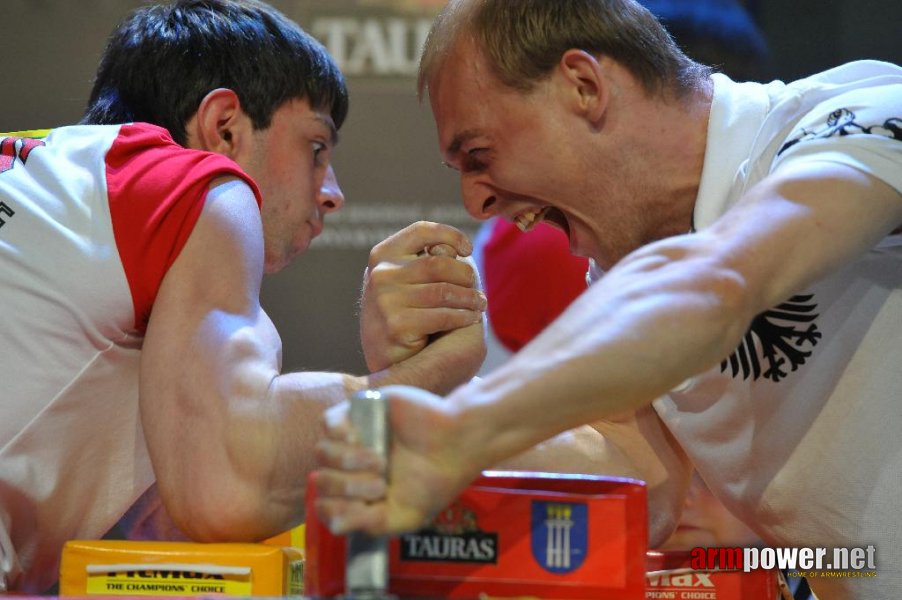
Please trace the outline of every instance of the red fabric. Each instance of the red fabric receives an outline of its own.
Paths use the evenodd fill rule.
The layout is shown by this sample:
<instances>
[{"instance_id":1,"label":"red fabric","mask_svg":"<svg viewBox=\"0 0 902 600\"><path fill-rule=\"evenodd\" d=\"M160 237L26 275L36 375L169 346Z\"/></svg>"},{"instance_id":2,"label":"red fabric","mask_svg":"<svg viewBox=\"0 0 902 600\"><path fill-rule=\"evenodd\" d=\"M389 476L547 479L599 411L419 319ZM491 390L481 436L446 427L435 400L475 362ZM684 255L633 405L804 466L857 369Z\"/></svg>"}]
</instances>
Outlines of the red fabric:
<instances>
[{"instance_id":1,"label":"red fabric","mask_svg":"<svg viewBox=\"0 0 902 600\"><path fill-rule=\"evenodd\" d=\"M238 176L250 185L260 206L262 200L256 184L236 163L222 155L186 149L175 143L165 129L145 124L122 125L119 135L106 156L106 170L109 202L115 239L131 292L135 310L135 327L141 332L145 331L158 290L163 278L185 244L201 212L210 183L216 178L228 175Z\"/></svg>"},{"instance_id":2,"label":"red fabric","mask_svg":"<svg viewBox=\"0 0 902 600\"><path fill-rule=\"evenodd\" d=\"M483 250L484 285L488 301L488 316L493 330L503 345L512 351L518 351L555 319L586 287L585 275L588 268L588 259L571 255L565 233L546 224L540 224L530 231L523 234L514 224L499 219L494 224Z\"/></svg>"}]
</instances>

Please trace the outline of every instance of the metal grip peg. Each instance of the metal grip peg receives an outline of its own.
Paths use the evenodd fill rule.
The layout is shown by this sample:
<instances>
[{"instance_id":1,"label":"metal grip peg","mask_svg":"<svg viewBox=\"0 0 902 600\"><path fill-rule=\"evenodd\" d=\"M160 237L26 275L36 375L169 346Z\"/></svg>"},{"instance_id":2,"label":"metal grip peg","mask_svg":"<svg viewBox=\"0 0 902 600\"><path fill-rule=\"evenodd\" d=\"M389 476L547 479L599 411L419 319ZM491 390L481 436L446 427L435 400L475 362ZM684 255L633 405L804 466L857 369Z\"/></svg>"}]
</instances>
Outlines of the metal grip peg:
<instances>
[{"instance_id":1,"label":"metal grip peg","mask_svg":"<svg viewBox=\"0 0 902 600\"><path fill-rule=\"evenodd\" d=\"M346 597L361 600L365 599L390 598L386 593L388 582L388 539L384 537L374 537L358 532L348 534L347 545L346 574ZM350 400L350 420L360 443L380 454L383 458L388 459L389 431L387 409L387 400L382 393L374 390L365 390L354 393Z\"/></svg>"}]
</instances>

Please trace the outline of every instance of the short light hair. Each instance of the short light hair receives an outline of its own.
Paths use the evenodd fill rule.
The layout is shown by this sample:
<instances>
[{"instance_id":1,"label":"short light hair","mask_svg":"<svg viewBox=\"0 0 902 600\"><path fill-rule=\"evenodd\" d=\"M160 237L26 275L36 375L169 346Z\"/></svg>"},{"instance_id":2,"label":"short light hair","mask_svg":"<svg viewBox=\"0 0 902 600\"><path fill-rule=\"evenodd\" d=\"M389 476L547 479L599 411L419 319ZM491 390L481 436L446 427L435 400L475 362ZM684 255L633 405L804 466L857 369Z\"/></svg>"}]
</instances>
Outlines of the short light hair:
<instances>
[{"instance_id":1,"label":"short light hair","mask_svg":"<svg viewBox=\"0 0 902 600\"><path fill-rule=\"evenodd\" d=\"M693 61L684 54L661 23L645 8L634 0L450 0L435 20L426 41L419 68L418 92L421 99L427 91L428 85L439 72L448 54L461 39L470 39L483 54L498 81L504 85L523 92L529 92L537 82L548 76L567 49L580 49L597 56L606 55L625 67L650 95L668 91L682 97L710 75L711 69Z\"/></svg>"}]
</instances>

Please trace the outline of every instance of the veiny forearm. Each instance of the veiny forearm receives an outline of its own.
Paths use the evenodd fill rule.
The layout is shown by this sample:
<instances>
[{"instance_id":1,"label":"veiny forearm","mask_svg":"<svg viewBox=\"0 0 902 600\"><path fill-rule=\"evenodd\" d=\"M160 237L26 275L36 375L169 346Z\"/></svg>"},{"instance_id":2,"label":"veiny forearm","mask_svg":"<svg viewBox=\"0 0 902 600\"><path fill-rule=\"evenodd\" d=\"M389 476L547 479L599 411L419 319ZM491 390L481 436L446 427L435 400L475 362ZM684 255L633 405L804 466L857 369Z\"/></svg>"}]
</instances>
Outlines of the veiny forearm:
<instances>
[{"instance_id":1,"label":"veiny forearm","mask_svg":"<svg viewBox=\"0 0 902 600\"><path fill-rule=\"evenodd\" d=\"M235 515L235 504L249 506L245 527L239 524L237 514L228 526L228 535L240 538L266 536L283 530L303 520L304 498L308 473L314 468L313 449L321 434L321 414L327 408L346 399L357 390L396 384L409 384L440 393L453 389L473 376L480 362L482 345L469 338L482 338L482 327L476 326L463 330L457 330L435 341L417 355L380 372L363 377L331 373L294 373L275 376L274 366L249 362L232 373L243 373L249 381L235 386L254 392L249 394L233 394L229 401L230 415L226 425L225 472L232 474L227 501L232 505L231 513ZM243 488L244 502L238 502Z\"/></svg>"},{"instance_id":2,"label":"veiny forearm","mask_svg":"<svg viewBox=\"0 0 902 600\"><path fill-rule=\"evenodd\" d=\"M261 539L285 530L302 520L306 477L312 466L313 447L319 438L320 414L326 407L345 399L354 388L365 386L362 380L333 373L311 373L278 375L278 338L262 310L253 323L210 315L183 346L183 357L173 357L171 348L158 355L152 347L145 357L146 373L156 373L165 368L169 377L149 382L143 398L145 428L162 496L175 522L194 539L209 541Z\"/></svg>"},{"instance_id":3,"label":"veiny forearm","mask_svg":"<svg viewBox=\"0 0 902 600\"><path fill-rule=\"evenodd\" d=\"M687 252L680 245L659 247L656 254L638 256L622 263L572 305L561 318L501 368L481 380L454 391L451 397L469 425L465 449L474 452L473 463L494 464L564 430L643 407L690 376L715 364L735 346L752 315L745 303L743 280L727 269L719 269L702 259L674 260L662 252Z\"/></svg>"},{"instance_id":4,"label":"veiny forearm","mask_svg":"<svg viewBox=\"0 0 902 600\"><path fill-rule=\"evenodd\" d=\"M274 378L264 400L256 402L245 411L238 411L227 439L230 443L230 457L234 472L247 480L257 499L259 514L253 519L276 533L304 521L304 502L308 474L315 468L314 448L321 435L321 414L329 407L347 399L353 392L366 387L365 379L337 373L308 372L284 374Z\"/></svg>"}]
</instances>

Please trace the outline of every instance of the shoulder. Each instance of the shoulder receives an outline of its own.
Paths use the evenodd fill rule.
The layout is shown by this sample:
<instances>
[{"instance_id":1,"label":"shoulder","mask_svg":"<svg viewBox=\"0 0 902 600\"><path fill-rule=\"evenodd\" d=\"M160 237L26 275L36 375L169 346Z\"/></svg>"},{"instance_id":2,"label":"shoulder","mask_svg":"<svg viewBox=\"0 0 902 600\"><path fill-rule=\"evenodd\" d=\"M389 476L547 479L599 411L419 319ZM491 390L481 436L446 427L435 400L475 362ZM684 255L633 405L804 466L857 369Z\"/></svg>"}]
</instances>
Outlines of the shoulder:
<instances>
[{"instance_id":1,"label":"shoulder","mask_svg":"<svg viewBox=\"0 0 902 600\"><path fill-rule=\"evenodd\" d=\"M902 76L898 82L856 87L842 91L818 103L802 115L777 149L772 169L775 170L787 164L802 161L814 161L844 164L873 176L902 192Z\"/></svg>"},{"instance_id":2,"label":"shoulder","mask_svg":"<svg viewBox=\"0 0 902 600\"><path fill-rule=\"evenodd\" d=\"M791 164L810 161L839 163L869 174L900 190L902 180L902 69L895 65L874 61L857 61L784 85L773 85L770 89L771 104L752 153L757 162L750 171L755 181Z\"/></svg>"},{"instance_id":3,"label":"shoulder","mask_svg":"<svg viewBox=\"0 0 902 600\"><path fill-rule=\"evenodd\" d=\"M147 124L122 125L106 156L106 185L114 237L133 296L136 312L136 326L140 331L145 328L162 281L191 238L202 237L212 226L228 231L238 245L249 244L248 252L256 252L257 238L262 238L259 228L259 209L262 199L255 183L236 163L222 155L187 149L173 142L166 130ZM214 237L200 248L219 248ZM234 248L222 252L238 252Z\"/></svg>"},{"instance_id":4,"label":"shoulder","mask_svg":"<svg viewBox=\"0 0 902 600\"><path fill-rule=\"evenodd\" d=\"M119 131L106 156L108 183L113 191L122 186L141 186L151 195L169 195L168 190L181 190L196 185L206 186L217 176L232 175L243 179L258 196L258 205L261 201L256 184L235 162L223 155L185 148L174 142L166 129L144 123L121 125Z\"/></svg>"},{"instance_id":5,"label":"shoulder","mask_svg":"<svg viewBox=\"0 0 902 600\"><path fill-rule=\"evenodd\" d=\"M859 135L880 135L898 140L902 119L902 68L892 64L875 61L855 61L792 83L785 88L797 108L794 128L789 135L789 143L818 139Z\"/></svg>"}]
</instances>

